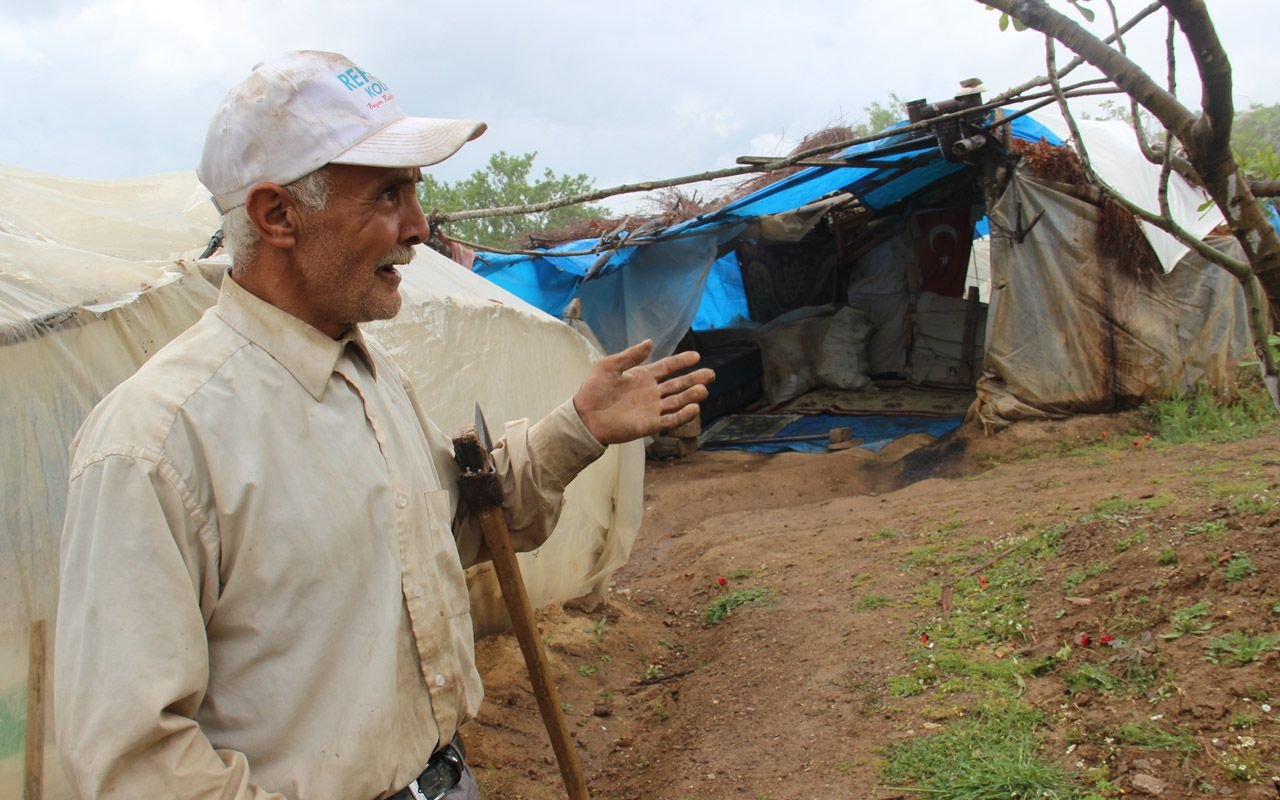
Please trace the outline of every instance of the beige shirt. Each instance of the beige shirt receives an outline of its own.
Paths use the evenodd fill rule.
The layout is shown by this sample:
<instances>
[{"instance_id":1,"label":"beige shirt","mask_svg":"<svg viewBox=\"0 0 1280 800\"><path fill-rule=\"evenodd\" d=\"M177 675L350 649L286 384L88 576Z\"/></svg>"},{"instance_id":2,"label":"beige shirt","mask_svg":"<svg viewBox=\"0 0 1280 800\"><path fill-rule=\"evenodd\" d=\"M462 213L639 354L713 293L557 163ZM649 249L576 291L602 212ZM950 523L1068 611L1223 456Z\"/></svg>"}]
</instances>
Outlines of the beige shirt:
<instances>
[{"instance_id":1,"label":"beige shirt","mask_svg":"<svg viewBox=\"0 0 1280 800\"><path fill-rule=\"evenodd\" d=\"M485 557L478 530L460 518L451 443L424 416L405 377L383 351L356 332L338 342L250 294L227 278L217 305L107 397L90 415L72 447L70 490L63 536L54 686L56 730L64 764L82 796L130 798L294 798L298 800L370 800L393 793L415 778L432 752L477 711L481 699L463 565ZM537 424L512 423L494 457L505 488L507 515L517 549L537 546L553 529L566 483L603 451L568 402Z\"/></svg>"}]
</instances>

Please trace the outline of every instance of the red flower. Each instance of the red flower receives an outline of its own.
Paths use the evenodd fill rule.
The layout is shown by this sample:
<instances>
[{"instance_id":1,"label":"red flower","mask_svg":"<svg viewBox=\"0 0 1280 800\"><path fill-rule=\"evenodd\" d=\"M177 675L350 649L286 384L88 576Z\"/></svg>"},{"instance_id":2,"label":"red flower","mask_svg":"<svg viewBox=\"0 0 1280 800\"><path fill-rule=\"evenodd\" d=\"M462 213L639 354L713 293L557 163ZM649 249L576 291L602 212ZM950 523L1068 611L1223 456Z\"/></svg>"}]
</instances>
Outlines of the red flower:
<instances>
[{"instance_id":1,"label":"red flower","mask_svg":"<svg viewBox=\"0 0 1280 800\"><path fill-rule=\"evenodd\" d=\"M1089 634L1081 633L1078 639L1079 646L1084 647L1088 647L1091 643L1091 638L1087 635Z\"/></svg>"},{"instance_id":2,"label":"red flower","mask_svg":"<svg viewBox=\"0 0 1280 800\"><path fill-rule=\"evenodd\" d=\"M1147 442L1151 441L1151 435L1147 434L1143 436L1143 441Z\"/></svg>"},{"instance_id":3,"label":"red flower","mask_svg":"<svg viewBox=\"0 0 1280 800\"><path fill-rule=\"evenodd\" d=\"M1134 439L1133 441L1133 445L1135 448L1139 448L1143 445L1140 439Z\"/></svg>"},{"instance_id":4,"label":"red flower","mask_svg":"<svg viewBox=\"0 0 1280 800\"><path fill-rule=\"evenodd\" d=\"M927 633L921 633L920 637L920 641L922 644L927 645L930 643L930 639Z\"/></svg>"},{"instance_id":5,"label":"red flower","mask_svg":"<svg viewBox=\"0 0 1280 800\"><path fill-rule=\"evenodd\" d=\"M1107 440L1110 436L1109 432L1105 431L1101 433L1101 437L1103 440Z\"/></svg>"},{"instance_id":6,"label":"red flower","mask_svg":"<svg viewBox=\"0 0 1280 800\"><path fill-rule=\"evenodd\" d=\"M1109 634L1104 634L1100 637L1099 642L1104 645L1108 644L1115 641L1115 637Z\"/></svg>"},{"instance_id":7,"label":"red flower","mask_svg":"<svg viewBox=\"0 0 1280 800\"><path fill-rule=\"evenodd\" d=\"M985 590L988 585L988 579L984 576L979 576L979 587Z\"/></svg>"},{"instance_id":8,"label":"red flower","mask_svg":"<svg viewBox=\"0 0 1280 800\"><path fill-rule=\"evenodd\" d=\"M719 576L717 579L717 584L722 587L726 586L728 582L724 576Z\"/></svg>"}]
</instances>

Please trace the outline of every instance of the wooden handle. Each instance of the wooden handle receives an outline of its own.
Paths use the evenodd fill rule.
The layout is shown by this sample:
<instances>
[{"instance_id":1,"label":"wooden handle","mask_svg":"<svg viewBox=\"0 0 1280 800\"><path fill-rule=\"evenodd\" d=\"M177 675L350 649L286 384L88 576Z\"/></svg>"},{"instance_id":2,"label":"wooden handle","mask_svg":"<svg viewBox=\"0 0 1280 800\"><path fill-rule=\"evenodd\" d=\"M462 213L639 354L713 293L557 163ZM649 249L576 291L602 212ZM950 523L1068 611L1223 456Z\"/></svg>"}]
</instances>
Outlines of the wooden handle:
<instances>
[{"instance_id":1,"label":"wooden handle","mask_svg":"<svg viewBox=\"0 0 1280 800\"><path fill-rule=\"evenodd\" d=\"M490 553L504 601L526 663L541 716L549 735L570 800L589 800L586 783L558 696L534 618L533 612L510 539L505 519L499 507L473 511L477 517Z\"/></svg>"},{"instance_id":2,"label":"wooden handle","mask_svg":"<svg viewBox=\"0 0 1280 800\"><path fill-rule=\"evenodd\" d=\"M24 800L43 800L43 775L45 735L45 694L47 651L46 620L38 619L32 622L29 641L29 662L26 733Z\"/></svg>"}]
</instances>

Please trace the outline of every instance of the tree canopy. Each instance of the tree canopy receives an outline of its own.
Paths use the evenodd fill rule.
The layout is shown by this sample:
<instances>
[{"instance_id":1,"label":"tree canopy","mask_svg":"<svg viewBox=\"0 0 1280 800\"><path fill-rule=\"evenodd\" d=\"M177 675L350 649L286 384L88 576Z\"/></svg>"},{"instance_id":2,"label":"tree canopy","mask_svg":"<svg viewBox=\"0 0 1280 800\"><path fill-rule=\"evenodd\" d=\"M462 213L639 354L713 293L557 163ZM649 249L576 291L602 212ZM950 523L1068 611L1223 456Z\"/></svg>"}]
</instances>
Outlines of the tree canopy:
<instances>
[{"instance_id":1,"label":"tree canopy","mask_svg":"<svg viewBox=\"0 0 1280 800\"><path fill-rule=\"evenodd\" d=\"M492 155L487 166L466 178L450 183L425 173L419 188L419 200L426 212L437 211L445 212L540 203L588 191L594 187L594 180L585 174L558 175L548 167L537 177L532 176L537 151L514 155L500 151ZM598 205L573 205L538 214L465 220L449 223L445 231L449 236L485 245L500 247L512 244L526 234L557 228L587 218L607 216L608 208Z\"/></svg>"}]
</instances>

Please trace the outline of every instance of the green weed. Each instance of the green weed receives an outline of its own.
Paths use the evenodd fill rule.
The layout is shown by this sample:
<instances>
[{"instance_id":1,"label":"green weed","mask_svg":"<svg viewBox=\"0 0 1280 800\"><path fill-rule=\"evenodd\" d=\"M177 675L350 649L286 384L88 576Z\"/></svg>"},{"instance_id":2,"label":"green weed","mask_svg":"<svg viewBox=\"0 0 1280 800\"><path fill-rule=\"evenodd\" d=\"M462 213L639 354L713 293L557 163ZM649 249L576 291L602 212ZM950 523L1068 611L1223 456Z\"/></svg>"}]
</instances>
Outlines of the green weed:
<instances>
[{"instance_id":1,"label":"green weed","mask_svg":"<svg viewBox=\"0 0 1280 800\"><path fill-rule=\"evenodd\" d=\"M1172 444L1179 444L1201 440L1211 442L1235 441L1253 437L1260 433L1264 425L1274 420L1276 414L1265 388L1258 381L1246 381L1229 393L1217 394L1205 388L1199 388L1193 393L1150 404L1144 407L1143 411L1162 441Z\"/></svg>"},{"instance_id":2,"label":"green weed","mask_svg":"<svg viewBox=\"0 0 1280 800\"><path fill-rule=\"evenodd\" d=\"M1118 554L1128 551L1133 545L1145 542L1148 534L1144 531L1139 531L1129 536L1118 539L1113 543L1113 550Z\"/></svg>"},{"instance_id":3,"label":"green weed","mask_svg":"<svg viewBox=\"0 0 1280 800\"><path fill-rule=\"evenodd\" d=\"M1236 552L1222 566L1223 576L1228 583L1241 581L1255 574L1257 570L1251 558L1247 552Z\"/></svg>"},{"instance_id":4,"label":"green weed","mask_svg":"<svg viewBox=\"0 0 1280 800\"><path fill-rule=\"evenodd\" d=\"M1227 529L1227 525L1225 521L1221 520L1210 520L1190 526L1187 530L1187 534L1194 535L1206 534L1211 536L1223 534Z\"/></svg>"},{"instance_id":5,"label":"green weed","mask_svg":"<svg viewBox=\"0 0 1280 800\"><path fill-rule=\"evenodd\" d=\"M1184 635L1191 635L1202 636L1214 627L1213 623L1203 622L1202 618L1209 613L1211 606L1208 601L1202 601L1193 605L1175 610L1171 613L1169 619L1171 630L1160 635L1167 640L1175 640Z\"/></svg>"},{"instance_id":6,"label":"green weed","mask_svg":"<svg viewBox=\"0 0 1280 800\"><path fill-rule=\"evenodd\" d=\"M1245 665L1253 662L1269 651L1280 649L1280 633L1269 636L1265 635L1250 636L1240 631L1233 631L1225 635L1209 640L1205 645L1205 659L1215 664L1234 665Z\"/></svg>"},{"instance_id":7,"label":"green weed","mask_svg":"<svg viewBox=\"0 0 1280 800\"><path fill-rule=\"evenodd\" d=\"M736 590L718 597L705 609L703 616L706 624L713 625L718 624L734 609L745 604L757 601L768 595L768 590L757 588Z\"/></svg>"}]
</instances>

